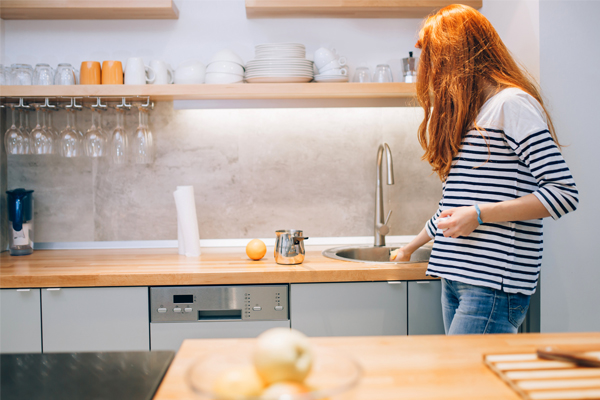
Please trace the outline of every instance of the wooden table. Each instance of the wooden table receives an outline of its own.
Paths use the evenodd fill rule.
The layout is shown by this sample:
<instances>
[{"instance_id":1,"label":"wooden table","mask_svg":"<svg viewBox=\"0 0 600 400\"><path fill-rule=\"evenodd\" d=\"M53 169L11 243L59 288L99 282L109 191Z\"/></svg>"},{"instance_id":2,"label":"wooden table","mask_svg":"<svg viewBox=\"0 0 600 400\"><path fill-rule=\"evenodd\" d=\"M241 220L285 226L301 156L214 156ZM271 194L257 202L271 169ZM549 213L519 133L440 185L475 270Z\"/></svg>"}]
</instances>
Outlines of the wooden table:
<instances>
[{"instance_id":1,"label":"wooden table","mask_svg":"<svg viewBox=\"0 0 600 400\"><path fill-rule=\"evenodd\" d=\"M566 333L562 334L541 334L462 336L413 336L312 338L313 344L334 348L352 356L364 367L364 374L358 386L352 391L335 399L374 400L401 399L487 400L500 399L504 400L519 399L517 395L489 369L483 364L483 354L532 352L544 345L600 345L600 333ZM216 351L234 344L253 346L255 339L196 339L184 341L153 400L197 400L186 386L184 375L193 360L201 353L207 351Z\"/></svg>"},{"instance_id":2,"label":"wooden table","mask_svg":"<svg viewBox=\"0 0 600 400\"><path fill-rule=\"evenodd\" d=\"M425 276L427 263L404 264L372 264L349 262L326 258L317 250L308 249L304 263L297 265L281 265L274 263L273 248L268 248L267 256L259 261L252 261L246 256L244 248L203 248L201 257L190 258L177 254L177 249L54 250L36 250L32 255L16 257L4 252L0 254L0 288L75 287L179 285L261 284L278 283L378 281L395 280L417 280L432 279Z\"/></svg>"}]
</instances>

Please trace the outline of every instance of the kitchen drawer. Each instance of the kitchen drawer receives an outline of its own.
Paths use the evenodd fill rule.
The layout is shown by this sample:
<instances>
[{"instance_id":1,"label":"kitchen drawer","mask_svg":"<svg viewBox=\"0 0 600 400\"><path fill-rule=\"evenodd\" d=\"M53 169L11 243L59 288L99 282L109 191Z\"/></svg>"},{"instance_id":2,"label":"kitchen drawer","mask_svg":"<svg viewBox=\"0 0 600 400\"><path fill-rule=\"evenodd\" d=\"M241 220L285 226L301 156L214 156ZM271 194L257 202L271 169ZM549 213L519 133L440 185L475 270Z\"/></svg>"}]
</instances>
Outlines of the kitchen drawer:
<instances>
[{"instance_id":1,"label":"kitchen drawer","mask_svg":"<svg viewBox=\"0 0 600 400\"><path fill-rule=\"evenodd\" d=\"M352 282L350 283L323 283L291 284L290 311L292 328L299 330L310 336L363 336L386 335L407 335L407 282Z\"/></svg>"},{"instance_id":2,"label":"kitchen drawer","mask_svg":"<svg viewBox=\"0 0 600 400\"><path fill-rule=\"evenodd\" d=\"M424 281L408 281L408 335L422 335L445 334L443 322L441 300L441 280L428 280Z\"/></svg>"},{"instance_id":3,"label":"kitchen drawer","mask_svg":"<svg viewBox=\"0 0 600 400\"><path fill-rule=\"evenodd\" d=\"M0 352L5 353L41 353L42 349L41 324L40 295L40 289L2 289L0 292Z\"/></svg>"},{"instance_id":4,"label":"kitchen drawer","mask_svg":"<svg viewBox=\"0 0 600 400\"><path fill-rule=\"evenodd\" d=\"M42 289L42 308L43 344L44 352L128 351L149 351L148 287L110 287L108 288L76 288Z\"/></svg>"}]
</instances>

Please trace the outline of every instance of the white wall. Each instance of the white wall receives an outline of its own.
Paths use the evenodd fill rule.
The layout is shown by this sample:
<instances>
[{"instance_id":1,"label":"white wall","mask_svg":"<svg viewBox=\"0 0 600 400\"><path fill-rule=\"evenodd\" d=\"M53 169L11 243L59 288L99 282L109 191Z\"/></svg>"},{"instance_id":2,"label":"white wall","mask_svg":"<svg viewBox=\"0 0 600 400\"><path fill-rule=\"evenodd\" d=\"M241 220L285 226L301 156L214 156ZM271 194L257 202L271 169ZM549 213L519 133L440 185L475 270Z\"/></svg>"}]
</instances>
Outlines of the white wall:
<instances>
[{"instance_id":1,"label":"white wall","mask_svg":"<svg viewBox=\"0 0 600 400\"><path fill-rule=\"evenodd\" d=\"M545 0L540 3L540 34L541 84L549 103L560 141L567 146L563 152L580 192L580 204L578 210L558 221L545 224L546 234L542 277L542 332L581 331L600 331L600 260L598 252L600 217L597 207L600 196L600 158L598 154L600 147L598 120L600 81L598 77L600 62L600 26L596 20L600 12L600 1L557 1Z\"/></svg>"},{"instance_id":2,"label":"white wall","mask_svg":"<svg viewBox=\"0 0 600 400\"><path fill-rule=\"evenodd\" d=\"M309 56L321 45L333 46L342 54L347 56L352 67L365 63L372 68L379 63L390 63L397 78L401 61L413 49L421 19L246 19L243 0L187 0L177 2L180 12L179 20L130 21L126 20L94 21L6 21L6 64L20 62L32 64L43 62L53 65L67 61L78 67L83 60L100 60L115 59L124 61L128 56L142 56L147 62L155 58L163 59L175 66L189 59L198 59L206 63L217 50L228 47L239 53L245 61L253 58L254 45L267 42L300 42L306 45ZM519 60L535 75L539 69L537 39L537 0L508 1L504 0L484 0L482 11L493 23L508 46Z\"/></svg>"}]
</instances>

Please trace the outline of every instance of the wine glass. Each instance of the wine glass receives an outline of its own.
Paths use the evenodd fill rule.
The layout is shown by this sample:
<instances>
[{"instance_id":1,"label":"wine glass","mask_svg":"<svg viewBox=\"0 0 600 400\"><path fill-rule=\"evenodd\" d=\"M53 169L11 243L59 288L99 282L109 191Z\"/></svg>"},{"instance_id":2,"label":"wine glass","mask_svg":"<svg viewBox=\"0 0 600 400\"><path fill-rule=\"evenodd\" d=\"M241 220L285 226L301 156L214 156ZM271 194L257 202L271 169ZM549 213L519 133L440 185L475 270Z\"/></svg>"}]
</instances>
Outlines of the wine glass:
<instances>
[{"instance_id":1,"label":"wine glass","mask_svg":"<svg viewBox=\"0 0 600 400\"><path fill-rule=\"evenodd\" d=\"M83 142L85 154L89 157L101 157L105 155L106 148L106 144L107 140L104 134L96 125L95 121L95 117L96 111L92 109L92 126L87 131L84 137Z\"/></svg>"},{"instance_id":2,"label":"wine glass","mask_svg":"<svg viewBox=\"0 0 600 400\"><path fill-rule=\"evenodd\" d=\"M48 131L43 129L40 123L40 107L36 105L35 109L36 111L36 125L31 132L31 148L32 154L51 154L52 150L52 139L51 135Z\"/></svg>"},{"instance_id":3,"label":"wine glass","mask_svg":"<svg viewBox=\"0 0 600 400\"><path fill-rule=\"evenodd\" d=\"M67 124L65 128L61 133L59 150L61 156L71 158L80 156L82 151L82 138L80 133L74 129L71 125L71 116L74 121L74 110L67 110Z\"/></svg>"},{"instance_id":4,"label":"wine glass","mask_svg":"<svg viewBox=\"0 0 600 400\"><path fill-rule=\"evenodd\" d=\"M152 133L145 124L147 111L139 107L139 124L134 133L131 148L133 161L138 164L148 164L153 162L153 140Z\"/></svg>"},{"instance_id":5,"label":"wine glass","mask_svg":"<svg viewBox=\"0 0 600 400\"><path fill-rule=\"evenodd\" d=\"M47 119L47 123L46 127L48 131L52 134L53 140L52 154L54 154L58 153L59 144L60 140L60 133L53 125L53 111L50 109L46 109L47 117L46 121Z\"/></svg>"},{"instance_id":6,"label":"wine glass","mask_svg":"<svg viewBox=\"0 0 600 400\"><path fill-rule=\"evenodd\" d=\"M116 114L116 126L112 133L112 139L110 143L110 148L111 158L114 164L122 164L127 162L128 142L127 134L126 134L123 123L124 111L120 109L117 109Z\"/></svg>"},{"instance_id":7,"label":"wine glass","mask_svg":"<svg viewBox=\"0 0 600 400\"><path fill-rule=\"evenodd\" d=\"M6 132L4 137L6 154L11 155L27 154L24 152L25 148L25 142L22 131L18 129L16 125L15 110L13 106L11 106L12 123Z\"/></svg>"},{"instance_id":8,"label":"wine glass","mask_svg":"<svg viewBox=\"0 0 600 400\"><path fill-rule=\"evenodd\" d=\"M20 130L23 138L23 152L18 154L30 154L30 132L28 128L28 117L27 113L23 109L19 109L19 125L18 129ZM25 124L24 122L25 119Z\"/></svg>"}]
</instances>

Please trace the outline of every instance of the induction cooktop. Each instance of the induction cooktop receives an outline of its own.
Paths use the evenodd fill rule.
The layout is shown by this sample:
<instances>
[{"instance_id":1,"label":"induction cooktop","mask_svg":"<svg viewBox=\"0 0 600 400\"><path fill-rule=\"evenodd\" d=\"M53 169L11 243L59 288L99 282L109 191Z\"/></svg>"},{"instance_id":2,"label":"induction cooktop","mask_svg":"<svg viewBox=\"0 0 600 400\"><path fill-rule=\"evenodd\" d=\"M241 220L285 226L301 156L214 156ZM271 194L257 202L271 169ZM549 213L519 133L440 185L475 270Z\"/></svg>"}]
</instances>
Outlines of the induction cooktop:
<instances>
[{"instance_id":1,"label":"induction cooktop","mask_svg":"<svg viewBox=\"0 0 600 400\"><path fill-rule=\"evenodd\" d=\"M72 353L24 354L0 354L0 396L2 400L35 400L39 399L50 400L58 399L97 400L103 399L112 400L151 400L174 356L173 351L154 351L152 352L118 352Z\"/></svg>"}]
</instances>

